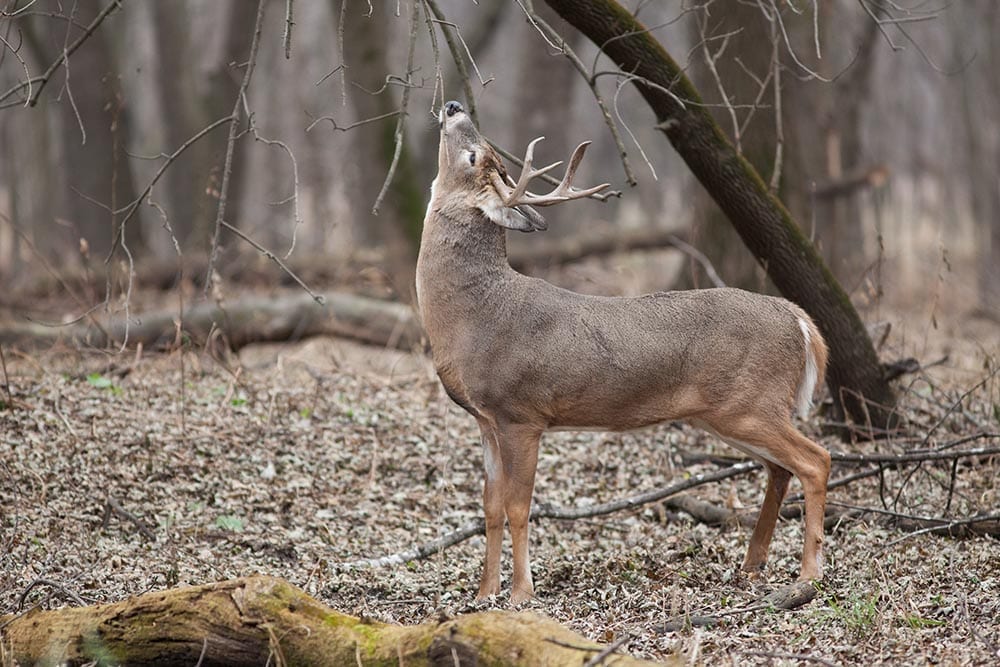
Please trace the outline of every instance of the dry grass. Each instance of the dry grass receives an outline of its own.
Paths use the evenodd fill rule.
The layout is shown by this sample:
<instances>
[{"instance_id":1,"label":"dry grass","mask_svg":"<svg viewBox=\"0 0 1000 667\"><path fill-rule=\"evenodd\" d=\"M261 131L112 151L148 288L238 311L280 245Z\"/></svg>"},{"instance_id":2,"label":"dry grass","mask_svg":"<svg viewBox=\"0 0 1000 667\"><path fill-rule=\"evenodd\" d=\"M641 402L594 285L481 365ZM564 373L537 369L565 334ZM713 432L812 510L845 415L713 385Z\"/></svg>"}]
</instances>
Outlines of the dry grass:
<instances>
[{"instance_id":1,"label":"dry grass","mask_svg":"<svg viewBox=\"0 0 1000 667\"><path fill-rule=\"evenodd\" d=\"M146 591L261 572L281 576L342 611L403 623L490 606L473 603L484 543L475 538L421 562L377 570L343 571L336 563L389 553L429 540L480 515L481 462L475 422L445 398L424 359L317 339L293 346L252 346L224 365L189 352L182 386L179 354L146 357L124 377L86 378L107 359L67 351L29 357L7 354L12 393L25 405L0 411L0 612L115 600ZM779 524L765 581L749 583L736 575L748 538L746 531L704 526L655 506L636 512L577 522L546 521L532 528L533 564L538 596L528 606L604 643L628 634L624 650L651 659L681 652L695 664L903 663L996 664L1000 637L1000 547L988 536L960 540L922 534L892 545L902 534L870 516L841 523L828 534L827 575L815 602L795 612L732 614L721 627L663 634L656 627L679 613L704 614L736 609L796 575L801 544L800 521ZM695 430L666 427L631 435L554 433L544 438L535 500L566 506L600 502L664 484L694 469L680 464L684 452L735 453ZM951 515L998 510L998 458L964 461L956 473ZM987 382L931 434L932 446L981 428L1000 432L996 413L1000 381ZM951 464L924 465L905 486L897 511L935 516L944 513ZM959 393L917 381L904 399L918 433L937 422ZM763 477L752 475L698 490L700 497L753 511L763 492ZM830 492L833 501L881 508L876 478ZM886 471L885 484L895 493L910 468ZM879 443L883 451L903 451L914 442ZM110 497L125 511L105 516ZM152 530L150 540L130 516Z\"/></svg>"}]
</instances>

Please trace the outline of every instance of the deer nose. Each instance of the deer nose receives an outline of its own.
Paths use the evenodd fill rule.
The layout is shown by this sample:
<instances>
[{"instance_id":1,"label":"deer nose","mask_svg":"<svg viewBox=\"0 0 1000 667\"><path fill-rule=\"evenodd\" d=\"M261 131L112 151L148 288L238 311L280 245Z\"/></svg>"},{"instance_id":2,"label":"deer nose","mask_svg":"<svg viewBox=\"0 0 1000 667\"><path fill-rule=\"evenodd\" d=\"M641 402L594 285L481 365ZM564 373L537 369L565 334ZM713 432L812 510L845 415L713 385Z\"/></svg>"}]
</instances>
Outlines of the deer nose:
<instances>
[{"instance_id":1,"label":"deer nose","mask_svg":"<svg viewBox=\"0 0 1000 667\"><path fill-rule=\"evenodd\" d=\"M455 101L448 101L444 106L445 112L448 117L454 116L456 113L463 112L464 110L461 104Z\"/></svg>"}]
</instances>

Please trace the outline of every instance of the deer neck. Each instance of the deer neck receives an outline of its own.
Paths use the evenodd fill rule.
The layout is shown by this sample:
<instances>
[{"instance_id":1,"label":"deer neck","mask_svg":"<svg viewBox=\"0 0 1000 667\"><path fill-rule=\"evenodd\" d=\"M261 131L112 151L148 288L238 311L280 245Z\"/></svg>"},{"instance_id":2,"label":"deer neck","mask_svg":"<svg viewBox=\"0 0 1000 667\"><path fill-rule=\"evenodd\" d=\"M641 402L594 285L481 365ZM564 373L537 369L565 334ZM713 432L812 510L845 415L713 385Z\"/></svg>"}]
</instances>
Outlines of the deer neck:
<instances>
[{"instance_id":1,"label":"deer neck","mask_svg":"<svg viewBox=\"0 0 1000 667\"><path fill-rule=\"evenodd\" d=\"M487 316L491 305L496 305L511 283L520 276L508 264L505 230L489 221L480 211L458 202L432 197L423 228L417 266L417 295L421 315L429 332L438 326L445 327L477 317Z\"/></svg>"}]
</instances>

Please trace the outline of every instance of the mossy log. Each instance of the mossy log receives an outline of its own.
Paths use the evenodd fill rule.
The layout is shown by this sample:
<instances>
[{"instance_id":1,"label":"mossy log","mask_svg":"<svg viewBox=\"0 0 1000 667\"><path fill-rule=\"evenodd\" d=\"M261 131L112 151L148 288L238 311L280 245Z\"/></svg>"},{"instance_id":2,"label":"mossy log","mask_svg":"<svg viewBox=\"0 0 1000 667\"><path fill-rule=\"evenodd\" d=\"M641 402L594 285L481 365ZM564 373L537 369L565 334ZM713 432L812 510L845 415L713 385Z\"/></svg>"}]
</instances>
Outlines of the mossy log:
<instances>
[{"instance_id":1,"label":"mossy log","mask_svg":"<svg viewBox=\"0 0 1000 667\"><path fill-rule=\"evenodd\" d=\"M581 665L601 654L603 648L549 619L529 612L489 611L402 627L349 616L327 607L280 578L253 576L216 583L144 594L118 603L44 611L0 618L0 651L21 665L192 665L248 666L275 665ZM601 665L653 665L616 653L603 657Z\"/></svg>"}]
</instances>

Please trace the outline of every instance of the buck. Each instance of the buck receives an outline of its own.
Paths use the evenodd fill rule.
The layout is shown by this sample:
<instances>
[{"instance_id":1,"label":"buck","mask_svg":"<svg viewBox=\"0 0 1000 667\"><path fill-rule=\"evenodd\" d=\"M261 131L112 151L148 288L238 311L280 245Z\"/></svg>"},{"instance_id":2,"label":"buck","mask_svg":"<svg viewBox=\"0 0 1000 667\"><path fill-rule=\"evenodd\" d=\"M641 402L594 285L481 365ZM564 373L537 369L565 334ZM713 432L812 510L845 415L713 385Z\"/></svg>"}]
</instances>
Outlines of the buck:
<instances>
[{"instance_id":1,"label":"buck","mask_svg":"<svg viewBox=\"0 0 1000 667\"><path fill-rule=\"evenodd\" d=\"M787 300L729 288L662 292L636 297L598 297L578 294L514 271L507 261L505 232L545 230L545 220L533 209L590 196L609 184L579 190L571 184L588 143L581 144L572 155L560 184L546 196L528 192L528 182L562 163L533 169L533 150L540 138L529 143L518 182L510 180L500 159L457 102L447 102L441 110L438 168L424 222L415 281L420 314L430 343L434 365L448 396L477 419L481 434L485 474L483 497L486 533L486 556L477 597L482 598L500 593L500 558L505 519L509 523L513 560L511 601L516 604L534 595L528 549L528 524L541 434L548 430L626 431L681 419L707 430L766 465L769 482L741 569L752 573L764 568L779 509L793 474L802 484L805 504L804 539L799 580L821 579L823 524L830 455L798 431L792 421L793 409L804 417L826 369L827 349L818 329L804 311Z\"/></svg>"}]
</instances>

